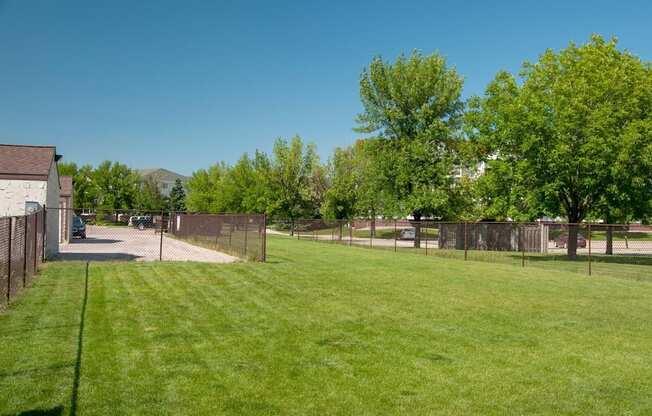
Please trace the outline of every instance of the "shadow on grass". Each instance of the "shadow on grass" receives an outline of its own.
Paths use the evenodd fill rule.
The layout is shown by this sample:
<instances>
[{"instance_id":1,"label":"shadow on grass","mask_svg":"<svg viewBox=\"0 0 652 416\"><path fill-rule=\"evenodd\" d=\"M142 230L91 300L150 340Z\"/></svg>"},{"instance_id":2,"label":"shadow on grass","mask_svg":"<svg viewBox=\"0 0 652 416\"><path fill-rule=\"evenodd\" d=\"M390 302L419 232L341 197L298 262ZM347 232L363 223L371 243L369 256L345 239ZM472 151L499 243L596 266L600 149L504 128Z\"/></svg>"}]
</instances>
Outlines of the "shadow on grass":
<instances>
[{"instance_id":1,"label":"shadow on grass","mask_svg":"<svg viewBox=\"0 0 652 416\"><path fill-rule=\"evenodd\" d=\"M80 323L78 337L77 351L75 365L73 384L72 389L70 415L74 416L77 414L79 390L81 365L82 361L83 344L83 340L85 320L85 315L87 306L88 296L89 262L86 262L85 269L84 296L81 310Z\"/></svg>"},{"instance_id":2,"label":"shadow on grass","mask_svg":"<svg viewBox=\"0 0 652 416\"><path fill-rule=\"evenodd\" d=\"M63 414L64 406L60 405L49 409L35 409L21 412L11 415L14 416L58 416ZM10 415L5 415L8 416Z\"/></svg>"}]
</instances>

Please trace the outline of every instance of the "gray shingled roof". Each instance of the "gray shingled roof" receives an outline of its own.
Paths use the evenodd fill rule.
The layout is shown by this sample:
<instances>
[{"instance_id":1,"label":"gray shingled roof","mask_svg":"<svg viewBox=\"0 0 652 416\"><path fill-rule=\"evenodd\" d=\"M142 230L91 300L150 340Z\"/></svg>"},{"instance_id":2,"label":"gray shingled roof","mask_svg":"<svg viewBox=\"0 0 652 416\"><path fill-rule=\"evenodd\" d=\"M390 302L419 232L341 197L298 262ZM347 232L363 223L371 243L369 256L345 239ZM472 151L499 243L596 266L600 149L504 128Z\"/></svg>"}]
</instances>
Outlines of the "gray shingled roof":
<instances>
[{"instance_id":1,"label":"gray shingled roof","mask_svg":"<svg viewBox=\"0 0 652 416\"><path fill-rule=\"evenodd\" d=\"M20 179L47 180L51 166L58 157L54 146L39 146L17 145L0 144L0 178L5 179Z\"/></svg>"}]
</instances>

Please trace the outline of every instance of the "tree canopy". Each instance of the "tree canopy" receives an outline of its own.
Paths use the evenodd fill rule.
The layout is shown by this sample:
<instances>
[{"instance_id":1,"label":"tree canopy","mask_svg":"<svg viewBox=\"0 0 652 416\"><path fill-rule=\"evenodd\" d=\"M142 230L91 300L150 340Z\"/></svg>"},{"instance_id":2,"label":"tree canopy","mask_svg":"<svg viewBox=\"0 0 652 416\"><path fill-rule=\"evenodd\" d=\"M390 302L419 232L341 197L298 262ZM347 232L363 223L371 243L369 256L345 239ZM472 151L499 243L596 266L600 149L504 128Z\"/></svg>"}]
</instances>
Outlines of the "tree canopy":
<instances>
[{"instance_id":1,"label":"tree canopy","mask_svg":"<svg viewBox=\"0 0 652 416\"><path fill-rule=\"evenodd\" d=\"M409 57L400 55L393 64L376 57L362 73L360 83L360 95L364 110L357 118L359 132L376 134L379 138L376 149L376 162L381 169L385 181L384 186L393 197L396 213L400 215L411 215L418 220L424 216L449 217L454 210L451 194L455 185L453 171L455 166L457 146L462 137L459 128L464 105L461 99L462 79L453 68L448 67L443 57L437 54L426 56L414 51Z\"/></svg>"},{"instance_id":2,"label":"tree canopy","mask_svg":"<svg viewBox=\"0 0 652 416\"><path fill-rule=\"evenodd\" d=\"M519 82L507 72L500 72L488 87L485 96L472 99L468 116L469 130L488 162L490 175L504 175L507 181L496 179L493 192L499 198L486 201L490 204L500 203L503 214L518 211L533 219L543 215L563 216L571 223L579 223L592 214L602 218L624 217L644 214L646 202L650 200L650 119L652 112L652 73L649 66L628 52L619 50L616 40L607 41L596 35L586 45L571 45L557 53L548 49L536 63L524 63ZM575 256L575 238L569 237L569 256Z\"/></svg>"}]
</instances>

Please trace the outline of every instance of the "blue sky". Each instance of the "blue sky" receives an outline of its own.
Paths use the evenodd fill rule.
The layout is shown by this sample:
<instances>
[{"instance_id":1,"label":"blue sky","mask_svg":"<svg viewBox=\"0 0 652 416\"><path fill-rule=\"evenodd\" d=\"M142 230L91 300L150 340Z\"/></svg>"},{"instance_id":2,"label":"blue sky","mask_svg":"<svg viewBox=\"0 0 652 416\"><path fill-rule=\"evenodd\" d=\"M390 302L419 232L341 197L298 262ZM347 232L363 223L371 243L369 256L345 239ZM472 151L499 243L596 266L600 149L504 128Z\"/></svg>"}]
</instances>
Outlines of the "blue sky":
<instances>
[{"instance_id":1,"label":"blue sky","mask_svg":"<svg viewBox=\"0 0 652 416\"><path fill-rule=\"evenodd\" d=\"M652 60L652 2L506 1L501 2L467 1L390 2L284 1L130 1L0 0L0 143L54 144L67 161L96 164L105 159L118 160L136 168L164 167L186 174L220 160L235 162L243 152L270 151L275 138L297 135L315 143L325 160L335 147L351 144L357 136L352 130L355 115L361 110L358 93L358 75L376 54L393 60L398 54L418 49L427 54L438 50L465 78L464 97L481 93L498 70L517 71L523 59L534 60L547 48L559 49L572 41L584 43L592 33L619 37L620 45L646 60Z\"/></svg>"}]
</instances>

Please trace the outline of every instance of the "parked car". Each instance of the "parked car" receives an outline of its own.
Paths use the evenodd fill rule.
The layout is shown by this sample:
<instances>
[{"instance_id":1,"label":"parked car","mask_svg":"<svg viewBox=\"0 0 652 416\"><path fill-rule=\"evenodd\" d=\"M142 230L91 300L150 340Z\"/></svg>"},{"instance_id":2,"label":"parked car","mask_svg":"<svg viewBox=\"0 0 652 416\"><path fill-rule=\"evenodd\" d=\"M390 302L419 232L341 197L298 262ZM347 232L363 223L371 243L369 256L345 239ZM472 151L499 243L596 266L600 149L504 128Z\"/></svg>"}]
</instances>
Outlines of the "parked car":
<instances>
[{"instance_id":1,"label":"parked car","mask_svg":"<svg viewBox=\"0 0 652 416\"><path fill-rule=\"evenodd\" d=\"M554 243L555 241L555 247L560 248L567 248L568 244L568 240L569 236L567 232L566 234L562 234L555 238ZM578 233L577 238L577 248L586 248L587 244L587 240L582 234Z\"/></svg>"},{"instance_id":2,"label":"parked car","mask_svg":"<svg viewBox=\"0 0 652 416\"><path fill-rule=\"evenodd\" d=\"M72 227L72 237L79 237L83 239L86 239L86 227L85 223L82 219L82 218L76 215L73 216Z\"/></svg>"},{"instance_id":3,"label":"parked car","mask_svg":"<svg viewBox=\"0 0 652 416\"><path fill-rule=\"evenodd\" d=\"M401 229L399 233L399 239L402 240L414 240L416 236L415 229L413 228L404 228L406 229Z\"/></svg>"},{"instance_id":4,"label":"parked car","mask_svg":"<svg viewBox=\"0 0 652 416\"><path fill-rule=\"evenodd\" d=\"M143 230L146 228L152 227L153 225L153 220L152 216L144 215L140 216L131 216L129 219L128 224L129 226L138 228L139 230Z\"/></svg>"}]
</instances>

